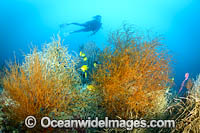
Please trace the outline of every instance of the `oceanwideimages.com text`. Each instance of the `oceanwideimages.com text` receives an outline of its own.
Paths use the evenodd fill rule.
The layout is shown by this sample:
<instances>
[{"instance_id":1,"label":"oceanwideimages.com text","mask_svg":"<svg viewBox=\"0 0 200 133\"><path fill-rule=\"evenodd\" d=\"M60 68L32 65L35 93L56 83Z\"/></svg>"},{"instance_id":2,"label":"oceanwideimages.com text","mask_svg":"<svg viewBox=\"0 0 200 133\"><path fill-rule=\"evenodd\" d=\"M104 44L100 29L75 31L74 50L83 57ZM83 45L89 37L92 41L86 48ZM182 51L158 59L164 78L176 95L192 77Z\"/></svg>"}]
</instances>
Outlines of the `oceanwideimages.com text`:
<instances>
[{"instance_id":1,"label":"oceanwideimages.com text","mask_svg":"<svg viewBox=\"0 0 200 133\"><path fill-rule=\"evenodd\" d=\"M175 126L175 121L173 120L149 120L151 121L143 120L111 120L107 117L104 118L106 119L98 119L98 117L94 118L96 119L91 119L89 116L87 120L59 120L51 119L48 117L43 117L40 122L39 124L44 128L50 128L48 127L57 128L125 128L128 130L132 130L135 128L157 128L155 127L162 128L174 128ZM28 116L25 120L25 125L29 128L33 128L37 123L36 119L32 116Z\"/></svg>"}]
</instances>

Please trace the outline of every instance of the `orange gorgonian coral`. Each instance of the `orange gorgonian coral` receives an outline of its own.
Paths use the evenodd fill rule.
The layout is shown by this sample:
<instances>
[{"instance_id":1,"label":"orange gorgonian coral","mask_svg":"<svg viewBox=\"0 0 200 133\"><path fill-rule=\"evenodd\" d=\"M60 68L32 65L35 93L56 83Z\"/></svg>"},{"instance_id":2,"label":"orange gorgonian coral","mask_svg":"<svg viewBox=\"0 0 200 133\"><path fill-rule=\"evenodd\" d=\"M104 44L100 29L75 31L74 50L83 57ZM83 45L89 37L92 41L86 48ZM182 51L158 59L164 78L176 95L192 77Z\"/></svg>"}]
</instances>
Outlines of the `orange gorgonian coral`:
<instances>
[{"instance_id":1,"label":"orange gorgonian coral","mask_svg":"<svg viewBox=\"0 0 200 133\"><path fill-rule=\"evenodd\" d=\"M70 113L66 111L70 111L77 100L77 96L76 88L80 84L80 80L78 75L75 70L75 62L72 60L70 55L66 54L66 50L60 46L60 40L57 42L53 42L49 47L45 49L43 53L35 50L31 54L26 56L26 59L22 65L15 64L10 66L10 67L6 72L3 82L4 92L5 96L4 101L4 106L3 108L8 117L16 123L20 123L24 121L26 117L30 115L35 116L39 120L45 116L50 116L50 113L53 113L55 117L61 112Z\"/></svg>"},{"instance_id":2,"label":"orange gorgonian coral","mask_svg":"<svg viewBox=\"0 0 200 133\"><path fill-rule=\"evenodd\" d=\"M96 88L102 92L102 96L104 100L103 105L106 109L109 116L114 117L118 116L122 118L143 118L146 116L160 111L161 105L166 103L159 103L159 99L165 99L164 94L166 89L171 83L169 76L170 69L169 66L170 61L170 57L160 42L159 37L156 37L149 41L144 38L138 38L144 36L137 36L137 33L132 31L131 27L127 27L126 24L123 29L113 32L110 36L109 41L112 46L105 48L99 59L101 63L96 73L94 73L93 77L96 82Z\"/></svg>"}]
</instances>

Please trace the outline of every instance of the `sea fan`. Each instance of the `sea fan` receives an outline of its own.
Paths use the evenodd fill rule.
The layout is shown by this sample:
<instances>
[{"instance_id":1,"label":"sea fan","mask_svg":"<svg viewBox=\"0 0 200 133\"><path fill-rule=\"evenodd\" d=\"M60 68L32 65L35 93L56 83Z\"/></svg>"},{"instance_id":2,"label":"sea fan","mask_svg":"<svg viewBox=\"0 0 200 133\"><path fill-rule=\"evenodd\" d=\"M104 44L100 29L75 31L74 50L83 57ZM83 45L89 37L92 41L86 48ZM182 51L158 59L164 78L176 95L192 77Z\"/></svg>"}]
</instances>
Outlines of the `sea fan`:
<instances>
[{"instance_id":1,"label":"sea fan","mask_svg":"<svg viewBox=\"0 0 200 133\"><path fill-rule=\"evenodd\" d=\"M106 109L107 115L116 118L117 115L121 118L126 119L146 118L158 114L165 109L167 103L166 101L165 94L166 88L170 87L171 81L169 77L170 69L169 65L170 63L170 57L166 50L161 43L160 37L155 37L146 41L144 36L135 31L135 28L126 25L125 24L123 28L110 34L109 43L109 47L105 48L103 52L101 53L100 58L101 65L99 67L96 73L93 74L93 77L96 82L96 86L101 92L104 100L103 105Z\"/></svg>"},{"instance_id":2,"label":"sea fan","mask_svg":"<svg viewBox=\"0 0 200 133\"><path fill-rule=\"evenodd\" d=\"M57 41L53 40L53 42L46 45L42 51L33 50L32 53L25 56L25 60L22 65L15 63L10 65L9 69L5 70L7 71L3 80L4 93L3 104L3 108L4 112L10 120L12 120L15 124L19 124L24 121L27 116L31 115L35 116L38 121L44 116L60 116L61 112L69 116L75 111L77 107L81 107L84 106L79 98L80 82L81 81L79 75L76 71L75 66L77 62L73 58L73 56L68 53L67 48L63 47L60 42L60 37Z\"/></svg>"}]
</instances>

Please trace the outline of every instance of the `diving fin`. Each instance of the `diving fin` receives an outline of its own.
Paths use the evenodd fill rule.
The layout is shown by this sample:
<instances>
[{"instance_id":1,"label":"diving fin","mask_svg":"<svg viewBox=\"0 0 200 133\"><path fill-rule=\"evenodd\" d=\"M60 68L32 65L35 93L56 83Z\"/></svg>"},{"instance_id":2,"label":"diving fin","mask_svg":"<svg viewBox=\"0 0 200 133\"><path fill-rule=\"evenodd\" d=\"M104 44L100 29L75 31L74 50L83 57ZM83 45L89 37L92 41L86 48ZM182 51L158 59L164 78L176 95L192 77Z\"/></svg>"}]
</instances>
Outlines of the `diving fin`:
<instances>
[{"instance_id":1,"label":"diving fin","mask_svg":"<svg viewBox=\"0 0 200 133\"><path fill-rule=\"evenodd\" d=\"M70 35L70 32L65 32L64 35L65 37Z\"/></svg>"}]
</instances>

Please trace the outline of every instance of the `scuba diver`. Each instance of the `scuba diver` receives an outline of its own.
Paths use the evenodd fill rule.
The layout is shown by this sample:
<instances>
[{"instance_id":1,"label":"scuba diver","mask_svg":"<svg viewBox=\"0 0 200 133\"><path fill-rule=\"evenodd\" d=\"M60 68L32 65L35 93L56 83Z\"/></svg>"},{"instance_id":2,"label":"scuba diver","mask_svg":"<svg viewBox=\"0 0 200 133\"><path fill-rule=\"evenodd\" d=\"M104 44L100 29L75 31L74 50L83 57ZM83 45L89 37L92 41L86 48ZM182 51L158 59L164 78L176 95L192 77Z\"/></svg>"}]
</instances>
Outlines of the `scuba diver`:
<instances>
[{"instance_id":1,"label":"scuba diver","mask_svg":"<svg viewBox=\"0 0 200 133\"><path fill-rule=\"evenodd\" d=\"M81 32L90 32L91 30L92 34L90 35L94 35L98 30L99 32L99 30L102 26L101 20L101 16L99 15L97 15L93 17L93 20L89 21L86 22L81 24L82 23L68 23L62 24L61 23L60 28L62 28L69 25L76 25L84 27L83 29L78 30L67 33L69 34Z\"/></svg>"}]
</instances>

